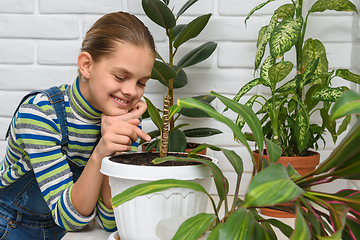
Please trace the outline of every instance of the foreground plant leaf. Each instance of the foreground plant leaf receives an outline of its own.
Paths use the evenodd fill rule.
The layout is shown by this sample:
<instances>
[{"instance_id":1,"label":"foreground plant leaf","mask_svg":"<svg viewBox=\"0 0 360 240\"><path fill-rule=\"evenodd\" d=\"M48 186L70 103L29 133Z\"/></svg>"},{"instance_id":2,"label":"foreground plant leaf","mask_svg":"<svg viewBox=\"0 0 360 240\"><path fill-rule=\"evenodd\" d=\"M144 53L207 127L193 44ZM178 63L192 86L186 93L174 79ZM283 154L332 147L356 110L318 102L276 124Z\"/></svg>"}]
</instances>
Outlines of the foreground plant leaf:
<instances>
[{"instance_id":1,"label":"foreground plant leaf","mask_svg":"<svg viewBox=\"0 0 360 240\"><path fill-rule=\"evenodd\" d=\"M253 177L246 194L245 201L243 207L254 207L269 206L290 201L295 199L301 195L304 191L302 189L292 182L287 173L284 166L280 164L276 164L268 167L263 170Z\"/></svg>"},{"instance_id":2,"label":"foreground plant leaf","mask_svg":"<svg viewBox=\"0 0 360 240\"><path fill-rule=\"evenodd\" d=\"M344 92L342 97L335 103L331 112L331 121L341 117L353 114L359 114L360 112L360 95L357 93L351 90Z\"/></svg>"},{"instance_id":3,"label":"foreground plant leaf","mask_svg":"<svg viewBox=\"0 0 360 240\"><path fill-rule=\"evenodd\" d=\"M197 240L211 225L211 224L215 221L216 217L214 214L202 213L201 213L187 220L181 225L172 239L173 240Z\"/></svg>"},{"instance_id":4,"label":"foreground plant leaf","mask_svg":"<svg viewBox=\"0 0 360 240\"><path fill-rule=\"evenodd\" d=\"M291 240L307 240L311 239L311 235L310 230L307 223L301 213L299 208L298 207L296 214L295 230L294 231L290 239Z\"/></svg>"}]
</instances>

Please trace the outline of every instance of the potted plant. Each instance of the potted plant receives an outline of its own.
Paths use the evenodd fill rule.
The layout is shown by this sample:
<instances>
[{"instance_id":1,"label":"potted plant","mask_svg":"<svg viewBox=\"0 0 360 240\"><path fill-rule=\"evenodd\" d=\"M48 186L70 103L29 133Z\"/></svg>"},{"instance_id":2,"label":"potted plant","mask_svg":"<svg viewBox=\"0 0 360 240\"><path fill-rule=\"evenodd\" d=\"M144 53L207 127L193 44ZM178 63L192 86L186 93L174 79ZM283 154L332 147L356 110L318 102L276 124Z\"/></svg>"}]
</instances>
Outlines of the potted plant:
<instances>
[{"instance_id":1,"label":"potted plant","mask_svg":"<svg viewBox=\"0 0 360 240\"><path fill-rule=\"evenodd\" d=\"M197 111L196 114L191 114L191 110L182 110L177 105L173 106L173 90L186 84L187 78L183 68L191 66L204 60L210 56L216 48L216 44L212 42L206 43L188 53L175 65L173 61L175 54L181 45L199 34L207 24L211 14L202 15L185 25L177 25L177 19L190 7L198 1L192 0L187 1L179 11L176 18L167 5L170 1L148 0L143 0L142 4L145 12L154 22L165 28L166 33L169 39L170 51L168 64L158 53L152 72L152 78L158 80L168 88L168 93L164 100L162 115L160 118L160 111L153 105L149 99L145 98L148 106L148 113L159 130L148 134L156 139L149 144L147 148L150 149L158 145L160 153L133 153L116 155L112 157L103 159L102 163L101 172L109 177L112 197L137 184L164 179L173 178L199 184L204 188L209 190L211 183L212 172L204 165L198 164L172 164L154 165L150 161L157 157L166 155L169 150L173 152L185 152L186 144L186 136L210 136L221 132L211 128L203 128L180 131L180 128L189 124L173 125L179 114L190 116L204 117L209 115ZM147 240L157 239L155 232L155 225L164 218L179 216L193 216L206 210L208 200L205 194L186 188L172 188L134 199L121 206L114 208L115 218L120 238L124 240L128 239ZM217 160L204 156L208 161L216 164ZM161 142L156 138L161 137ZM207 102L209 98L202 101ZM177 155L181 153L171 153ZM199 99L203 97L194 97Z\"/></svg>"},{"instance_id":2,"label":"potted plant","mask_svg":"<svg viewBox=\"0 0 360 240\"><path fill-rule=\"evenodd\" d=\"M164 57L157 53L157 58L154 65L151 78L157 80L166 87L167 91L161 110L157 109L148 98L145 97L148 107L148 111L142 118L150 116L157 129L149 133L153 140L146 147L146 151L155 148L164 156L166 156L166 151L177 152L185 152L188 147L187 137L206 137L221 133L219 130L212 128L195 128L182 131L181 128L190 124L181 124L175 125L176 121L181 115L189 117L198 117L196 118L208 117L208 115L201 111L194 111L190 109L182 109L174 105L174 91L187 85L188 79L184 69L197 64L205 60L210 57L217 47L216 43L210 41L200 45L187 53L176 63L174 59L180 48L190 40L196 38L206 26L212 14L200 15L187 24L179 24L178 21L182 14L198 1L196 0L189 0L181 7L175 16L173 12L169 7L169 0L142 0L142 6L145 13L154 23L164 28L169 48L167 57ZM204 99L203 95L194 97L208 104L214 99L212 97ZM140 144L145 143L142 140ZM160 148L161 145L164 149Z\"/></svg>"},{"instance_id":3,"label":"potted plant","mask_svg":"<svg viewBox=\"0 0 360 240\"><path fill-rule=\"evenodd\" d=\"M202 145L189 154L189 158L181 158L171 157L154 159L154 162L175 161L182 161L201 162L211 169L220 200L217 204L206 191L199 185L185 181L169 179L137 185L112 198L112 204L116 206L138 196L155 192L159 189L178 187L185 187L201 191L208 195L214 209L214 213L201 213L185 221L180 227L172 239L180 239L193 240L197 239L206 231L210 233L207 239L277 239L273 227L277 228L290 239L359 239L360 215L360 191L351 189L345 189L335 193L312 191L310 187L330 182L339 179L347 179L360 180L360 164L358 160L360 155L360 149L358 145L360 138L360 119L358 119L353 127L325 161L319 165L317 169L301 177L290 164L286 168L281 164L275 163L281 154L281 148L275 143L264 137L260 121L250 107L238 103L221 95L211 92L216 96L230 109L242 116L252 131L260 150L264 147L265 141L270 161L263 161L261 153L259 169L253 171L253 176L244 199L238 197L243 167L242 159L234 151L210 145ZM228 182L221 171L216 165L197 158L196 152L205 147L209 147L216 151L222 151L233 166L238 178L234 194L234 200L230 208L228 201ZM247 147L254 163L254 156L247 142L245 135L233 121L196 100L190 98L178 100L178 105L182 107L197 108L205 111L213 118L229 126L233 132L235 138ZM334 106L332 113L331 120L356 113L360 114L360 94L347 90ZM276 206L280 210L296 214L295 229L276 219L265 219L257 212L258 207ZM218 211L223 204L226 213L223 219L218 216ZM290 206L284 207L278 204L289 202Z\"/></svg>"}]
</instances>

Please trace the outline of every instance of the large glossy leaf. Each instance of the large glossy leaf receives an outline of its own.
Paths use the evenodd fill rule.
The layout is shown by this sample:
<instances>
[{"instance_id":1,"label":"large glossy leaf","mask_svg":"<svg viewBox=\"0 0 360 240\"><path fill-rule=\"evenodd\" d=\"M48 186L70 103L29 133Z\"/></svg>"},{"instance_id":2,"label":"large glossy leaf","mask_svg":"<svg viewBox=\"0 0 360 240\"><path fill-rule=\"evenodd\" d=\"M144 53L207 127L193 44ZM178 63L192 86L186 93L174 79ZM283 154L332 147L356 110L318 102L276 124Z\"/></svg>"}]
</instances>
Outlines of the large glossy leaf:
<instances>
[{"instance_id":1,"label":"large glossy leaf","mask_svg":"<svg viewBox=\"0 0 360 240\"><path fill-rule=\"evenodd\" d=\"M255 222L255 228L253 234L253 239L270 240L275 240L277 239L275 234L274 233L269 230L271 229L269 229L257 222Z\"/></svg>"},{"instance_id":2,"label":"large glossy leaf","mask_svg":"<svg viewBox=\"0 0 360 240\"><path fill-rule=\"evenodd\" d=\"M179 68L183 68L191 66L199 63L205 60L210 57L215 50L217 46L217 44L213 42L206 42L188 53L183 57L180 59L177 65Z\"/></svg>"},{"instance_id":3,"label":"large glossy leaf","mask_svg":"<svg viewBox=\"0 0 360 240\"><path fill-rule=\"evenodd\" d=\"M168 65L160 61L156 60L153 67L151 75L151 78L154 79L161 81L172 79L176 77L177 75L176 71ZM163 84L165 83L163 82L162 82Z\"/></svg>"},{"instance_id":4,"label":"large glossy leaf","mask_svg":"<svg viewBox=\"0 0 360 240\"><path fill-rule=\"evenodd\" d=\"M113 207L114 208L136 197L150 194L166 190L173 187L188 188L207 194L209 196L205 189L201 185L197 183L192 182L183 180L167 179L164 179L151 182L140 184L129 188L117 195L110 199Z\"/></svg>"},{"instance_id":5,"label":"large glossy leaf","mask_svg":"<svg viewBox=\"0 0 360 240\"><path fill-rule=\"evenodd\" d=\"M260 65L261 62L265 51L266 46L270 39L271 35L275 28L277 23L278 18L278 14L276 12L272 17L268 26L266 29L266 31L260 36L258 36L262 38L260 39L258 39L257 47L257 51L255 57L255 70L257 70Z\"/></svg>"},{"instance_id":6,"label":"large glossy leaf","mask_svg":"<svg viewBox=\"0 0 360 240\"><path fill-rule=\"evenodd\" d=\"M270 67L268 74L270 81L271 87L275 93L276 85L277 83L281 81L291 72L293 68L293 64L289 61L282 61L280 62L279 62Z\"/></svg>"},{"instance_id":7,"label":"large glossy leaf","mask_svg":"<svg viewBox=\"0 0 360 240\"><path fill-rule=\"evenodd\" d=\"M317 67L319 62L319 58L312 60L304 71L301 75L301 77L297 78L296 82L298 87L302 89L303 89L305 85L310 79L313 75Z\"/></svg>"},{"instance_id":8,"label":"large glossy leaf","mask_svg":"<svg viewBox=\"0 0 360 240\"><path fill-rule=\"evenodd\" d=\"M346 80L359 84L360 84L360 76L351 72L347 69L340 69L336 70L336 71L335 75L341 77Z\"/></svg>"},{"instance_id":9,"label":"large glossy leaf","mask_svg":"<svg viewBox=\"0 0 360 240\"><path fill-rule=\"evenodd\" d=\"M220 95L212 91L211 95L217 96L226 106L243 117L248 125L252 131L257 141L258 148L261 153L263 149L264 136L263 135L261 124L259 120L251 108L245 105L240 104L235 102L230 99Z\"/></svg>"},{"instance_id":10,"label":"large glossy leaf","mask_svg":"<svg viewBox=\"0 0 360 240\"><path fill-rule=\"evenodd\" d=\"M223 132L217 129L213 128L201 127L203 128L199 128L187 129L182 132L184 133L186 137L206 137L211 136L222 133Z\"/></svg>"},{"instance_id":11,"label":"large glossy leaf","mask_svg":"<svg viewBox=\"0 0 360 240\"><path fill-rule=\"evenodd\" d=\"M183 87L187 85L188 81L187 75L186 74L184 70L182 69L178 70L180 69L175 65L173 67L176 72L177 72L177 76L173 79L173 87L174 89L178 89Z\"/></svg>"},{"instance_id":12,"label":"large glossy leaf","mask_svg":"<svg viewBox=\"0 0 360 240\"><path fill-rule=\"evenodd\" d=\"M294 4L285 4L281 6L276 10L275 9L275 13L278 13L278 19L288 19L288 18L292 19L294 16L295 11L295 7Z\"/></svg>"},{"instance_id":13,"label":"large glossy leaf","mask_svg":"<svg viewBox=\"0 0 360 240\"><path fill-rule=\"evenodd\" d=\"M175 27L176 23L175 17L172 12L168 7L168 6L159 0L142 0L142 6L146 14L153 22L166 29L171 29Z\"/></svg>"},{"instance_id":14,"label":"large glossy leaf","mask_svg":"<svg viewBox=\"0 0 360 240\"><path fill-rule=\"evenodd\" d=\"M315 39L310 38L305 41L304 46L302 50L302 72L309 68L311 63L315 60L319 58L319 61L315 71L314 74L319 74L324 72L328 72L328 66L329 64L327 59L327 55L325 47L322 43L322 42L316 39Z\"/></svg>"},{"instance_id":15,"label":"large glossy leaf","mask_svg":"<svg viewBox=\"0 0 360 240\"><path fill-rule=\"evenodd\" d=\"M253 179L250 184L245 197L244 207L253 207L268 206L286 202L293 200L300 196L303 192L303 190L291 181L286 171L284 166L280 164L275 164L266 168L253 177Z\"/></svg>"},{"instance_id":16,"label":"large glossy leaf","mask_svg":"<svg viewBox=\"0 0 360 240\"><path fill-rule=\"evenodd\" d=\"M169 135L168 151L171 152L185 152L187 143L185 134L180 130L178 128L177 130L170 132Z\"/></svg>"},{"instance_id":17,"label":"large glossy leaf","mask_svg":"<svg viewBox=\"0 0 360 240\"><path fill-rule=\"evenodd\" d=\"M243 162L240 156L239 156L232 150L227 149L223 148L221 148L222 151L227 158L230 162L238 176L241 176L243 172Z\"/></svg>"},{"instance_id":18,"label":"large glossy leaf","mask_svg":"<svg viewBox=\"0 0 360 240\"><path fill-rule=\"evenodd\" d=\"M177 17L181 16L183 13L195 3L199 0L188 0L180 9L178 13L177 12Z\"/></svg>"},{"instance_id":19,"label":"large glossy leaf","mask_svg":"<svg viewBox=\"0 0 360 240\"><path fill-rule=\"evenodd\" d=\"M181 225L176 233L172 239L173 240L196 240L209 228L216 218L215 214L201 213L187 220Z\"/></svg>"},{"instance_id":20,"label":"large glossy leaf","mask_svg":"<svg viewBox=\"0 0 360 240\"><path fill-rule=\"evenodd\" d=\"M199 118L207 118L210 116L204 111L200 110L196 108L183 108L180 112L180 114L188 117ZM193 97L191 97L198 100L202 102L209 107L214 109L214 107L210 104L215 98L214 96L202 95Z\"/></svg>"},{"instance_id":21,"label":"large glossy leaf","mask_svg":"<svg viewBox=\"0 0 360 240\"><path fill-rule=\"evenodd\" d=\"M313 96L312 99L320 101L330 101L334 102L340 98L343 94L343 92L342 88L339 87L337 88L326 87L317 91Z\"/></svg>"},{"instance_id":22,"label":"large glossy leaf","mask_svg":"<svg viewBox=\"0 0 360 240\"><path fill-rule=\"evenodd\" d=\"M303 19L301 17L294 20L290 19L286 19L284 20L277 26L275 28L271 35L269 42L270 50L271 55L275 58L278 58L282 56L288 51L292 48L297 41L302 28Z\"/></svg>"},{"instance_id":23,"label":"large glossy leaf","mask_svg":"<svg viewBox=\"0 0 360 240\"><path fill-rule=\"evenodd\" d=\"M225 223L220 230L219 230L217 239L221 240L222 239L232 239L251 240L255 226L255 221L254 216L251 212L244 208L238 208L237 210L232 213L226 221Z\"/></svg>"},{"instance_id":24,"label":"large glossy leaf","mask_svg":"<svg viewBox=\"0 0 360 240\"><path fill-rule=\"evenodd\" d=\"M178 35L187 25L185 24L180 24L176 25L173 29L173 38L175 39Z\"/></svg>"},{"instance_id":25,"label":"large glossy leaf","mask_svg":"<svg viewBox=\"0 0 360 240\"><path fill-rule=\"evenodd\" d=\"M187 25L180 33L176 38L173 45L176 49L177 48L184 43L193 38L197 37L207 24L211 16L211 14L205 14L207 15L203 15L196 18Z\"/></svg>"},{"instance_id":26,"label":"large glossy leaf","mask_svg":"<svg viewBox=\"0 0 360 240\"><path fill-rule=\"evenodd\" d=\"M269 223L275 227L277 227L283 234L289 238L291 235L293 231L293 229L289 226L287 225L283 222L276 219L267 219L263 220Z\"/></svg>"},{"instance_id":27,"label":"large glossy leaf","mask_svg":"<svg viewBox=\"0 0 360 240\"><path fill-rule=\"evenodd\" d=\"M309 11L310 12L322 12L326 10L346 11L353 11L357 12L356 7L351 1L347 0L317 0L319 1L315 2Z\"/></svg>"},{"instance_id":28,"label":"large glossy leaf","mask_svg":"<svg viewBox=\"0 0 360 240\"><path fill-rule=\"evenodd\" d=\"M231 128L233 132L235 137L248 149L251 154L251 150L252 151L244 135L233 121L225 116L217 112L213 109L201 102L193 98L186 98L182 99L178 99L177 104L178 105L182 107L189 108L197 108L206 112L211 117L218 121L219 121L227 125Z\"/></svg>"},{"instance_id":29,"label":"large glossy leaf","mask_svg":"<svg viewBox=\"0 0 360 240\"><path fill-rule=\"evenodd\" d=\"M297 90L296 78L293 79L287 82L281 86L277 89L276 90L277 93L284 93L295 90L296 88Z\"/></svg>"},{"instance_id":30,"label":"large glossy leaf","mask_svg":"<svg viewBox=\"0 0 360 240\"><path fill-rule=\"evenodd\" d=\"M160 134L162 133L162 129L163 123L159 113L157 109L148 98L144 97L145 100L147 104L147 110L154 124L156 125L160 132Z\"/></svg>"},{"instance_id":31,"label":"large glossy leaf","mask_svg":"<svg viewBox=\"0 0 360 240\"><path fill-rule=\"evenodd\" d=\"M356 114L360 113L360 94L357 93L351 90L347 91L345 91L341 97L335 103L331 112L331 120L334 120L341 117L353 114Z\"/></svg>"},{"instance_id":32,"label":"large glossy leaf","mask_svg":"<svg viewBox=\"0 0 360 240\"><path fill-rule=\"evenodd\" d=\"M297 143L297 145L299 152L301 152L306 148L310 137L309 126L310 126L309 119L310 118L309 115L305 109L301 109L298 113L296 117L295 127L294 130Z\"/></svg>"},{"instance_id":33,"label":"large glossy leaf","mask_svg":"<svg viewBox=\"0 0 360 240\"><path fill-rule=\"evenodd\" d=\"M295 228L294 232L291 237L290 240L307 240L311 239L311 233L308 225L300 211L302 210L298 209L297 210L296 217Z\"/></svg>"}]
</instances>

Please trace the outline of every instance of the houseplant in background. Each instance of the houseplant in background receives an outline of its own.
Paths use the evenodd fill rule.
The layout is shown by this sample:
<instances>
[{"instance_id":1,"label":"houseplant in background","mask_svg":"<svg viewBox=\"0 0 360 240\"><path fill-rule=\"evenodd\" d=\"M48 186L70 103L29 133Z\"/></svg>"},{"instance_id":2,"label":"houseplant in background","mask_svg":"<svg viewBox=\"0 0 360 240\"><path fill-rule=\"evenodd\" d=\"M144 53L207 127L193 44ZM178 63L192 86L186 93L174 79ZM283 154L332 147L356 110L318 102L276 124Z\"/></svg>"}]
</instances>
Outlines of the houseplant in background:
<instances>
[{"instance_id":1,"label":"houseplant in background","mask_svg":"<svg viewBox=\"0 0 360 240\"><path fill-rule=\"evenodd\" d=\"M264 161L260 153L259 168L253 170L253 176L244 199L238 198L239 189L243 170L243 163L241 157L231 150L209 145L202 145L190 152L188 158L181 158L171 157L154 159L154 162L179 161L201 162L211 169L220 200L217 205L208 193L200 185L185 181L169 179L137 185L112 198L112 204L116 206L138 196L149 194L165 189L175 187L185 187L206 193L209 197L214 209L214 213L201 213L185 221L180 227L172 239L180 239L193 240L197 239L206 231L210 232L208 239L277 239L273 227L277 228L290 239L299 240L306 239L360 239L360 190L345 189L335 193L312 191L309 187L330 182L339 179L347 179L360 180L360 164L358 160L360 156L360 149L358 145L360 138L360 119L358 119L353 127L325 161L320 164L317 169L301 177L290 164L286 168L281 164L275 163L281 154L281 148L263 136L261 123L250 107L238 103L213 92L211 94L218 97L223 103L233 111L242 116L252 131L257 144L261 151L265 142L270 161ZM207 146L216 151L222 151L233 166L238 178L234 194L234 201L229 209L228 205L228 182L219 168L210 162L203 161L197 157L196 153ZM207 112L213 118L229 126L233 132L235 139L246 146L255 164L255 159L246 139L245 135L233 121L193 98L177 100L180 107L197 108ZM360 113L360 95L352 91L346 91L333 107L331 120L342 117ZM280 210L296 214L295 229L276 219L264 219L257 211L257 207L275 206ZM225 216L221 219L218 214L220 206L224 204ZM285 207L278 205L285 202L291 203Z\"/></svg>"},{"instance_id":2,"label":"houseplant in background","mask_svg":"<svg viewBox=\"0 0 360 240\"><path fill-rule=\"evenodd\" d=\"M206 25L211 14L202 15L185 25L176 25L178 18L197 1L188 0L175 16L168 6L169 1L149 0L143 0L142 4L145 12L153 21L164 28L169 39L169 64L158 54L153 69L152 78L158 80L168 88L168 95L164 98L163 117L149 99L145 98L148 106L148 113L159 130L148 134L157 139L149 144L148 149L155 147L161 142L159 149L162 155L167 153L168 147L171 152L185 152L186 144L186 136L210 136L221 132L211 128L190 129L180 132L180 128L188 124L183 124L175 126L176 114L183 114L187 116L208 117L208 115L199 111L194 113L190 110L182 110L177 106L173 106L173 90L183 86L187 83L187 78L183 68L191 66L204 60L210 56L216 48L216 44L211 41L196 48L181 58L177 65L174 64L174 57L180 46L200 33ZM120 238L124 240L128 239L147 240L157 239L155 232L155 225L164 218L179 216L193 216L206 210L208 200L205 194L186 188L172 188L135 199L121 206L114 208L115 218ZM212 172L202 164L175 164L154 166L150 161L159 156L159 153L131 153L116 155L109 158L105 158L102 162L101 172L109 177L112 197L130 187L138 184L161 179L171 178L180 179L199 184L206 189L210 188ZM209 162L216 162L215 158L207 158ZM157 140L158 136L161 136L161 141ZM208 102L208 98L202 102ZM196 98L201 99L201 96Z\"/></svg>"},{"instance_id":3,"label":"houseplant in background","mask_svg":"<svg viewBox=\"0 0 360 240\"><path fill-rule=\"evenodd\" d=\"M167 149L172 152L185 152L187 145L187 137L206 137L221 133L221 131L211 128L201 128L187 129L183 131L179 129L190 124L181 124L175 125L176 120L182 115L189 117L209 117L204 112L187 109L182 109L173 104L174 100L174 90L181 88L187 85L188 81L184 68L195 65L209 58L216 49L217 44L213 42L207 42L191 50L175 63L174 59L180 48L182 46L190 40L196 38L206 26L212 14L207 14L197 17L187 24L179 24L178 21L182 14L198 1L196 0L189 0L181 7L175 16L173 12L169 7L169 0L159 1L161 0L142 0L143 9L147 16L156 24L164 28L169 48L167 57L162 57L158 52L151 78L157 80L166 87L167 91L163 106L161 110L156 109L149 99L145 98L149 109L148 114L157 128L158 129L149 133L153 140L146 146L146 151L155 148L159 150L162 156L166 156ZM205 100L203 95L194 97L208 104L215 98L206 98ZM164 120L166 115L169 120ZM163 149L158 147L163 145ZM162 111L162 118L160 115ZM166 137L165 141L162 140Z\"/></svg>"},{"instance_id":4,"label":"houseplant in background","mask_svg":"<svg viewBox=\"0 0 360 240\"><path fill-rule=\"evenodd\" d=\"M360 76L353 73L346 69L339 69L330 71L325 46L320 40L310 38L304 40L310 15L328 10L345 11L352 11L357 13L356 6L349 0L317 0L304 17L303 12L303 0L297 0L281 6L275 10L268 25L264 26L259 30L255 60L255 71L259 70L256 78L243 86L233 100L238 101L249 91L254 87L260 85L269 89L271 94L268 99L261 95L254 95L246 102L246 106L255 107L257 102L261 105L260 110L256 113L260 116L264 135L282 148L282 158L278 161L286 164L290 161L300 174L304 174L314 169L320 161L320 154L308 149L318 149L318 142L321 138L325 147L326 143L324 136L327 130L335 143L339 135L345 131L350 121L349 116L342 119L341 125L337 127L336 121L330 121L329 112L333 103L349 88L345 86L331 87L333 78L340 78L358 84L360 83ZM269 0L252 9L245 20L245 24L254 12L266 6L274 0ZM322 120L321 124L312 123L311 119L315 112L319 112ZM241 129L245 122L240 115L236 121ZM293 64L289 58L289 51L295 51L295 59ZM267 48L270 56L264 57ZM271 210L264 210L270 215Z\"/></svg>"}]
</instances>

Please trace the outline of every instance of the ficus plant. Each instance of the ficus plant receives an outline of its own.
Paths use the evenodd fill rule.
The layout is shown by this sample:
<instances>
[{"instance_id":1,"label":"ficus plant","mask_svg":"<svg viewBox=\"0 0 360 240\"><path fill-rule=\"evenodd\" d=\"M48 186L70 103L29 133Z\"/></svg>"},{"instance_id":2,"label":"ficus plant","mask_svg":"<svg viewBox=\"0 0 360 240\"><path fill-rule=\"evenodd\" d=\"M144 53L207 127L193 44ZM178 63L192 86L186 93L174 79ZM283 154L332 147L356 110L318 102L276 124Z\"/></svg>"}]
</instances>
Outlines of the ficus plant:
<instances>
[{"instance_id":1,"label":"ficus plant","mask_svg":"<svg viewBox=\"0 0 360 240\"><path fill-rule=\"evenodd\" d=\"M170 0L142 0L142 6L145 13L152 21L164 29L168 43L168 56L164 57L157 53L157 57L152 71L151 78L157 80L167 88L167 91L162 109L157 109L148 98L145 98L148 108L148 114L157 128L158 129L149 133L153 140L148 145L146 149L147 151L155 147L159 150L161 156L166 156L168 150L172 152L185 152L187 145L187 141L186 137L208 137L222 132L213 128L198 128L181 130L179 129L190 124L183 124L175 125L176 120L182 115L189 117L209 117L206 113L189 109L182 109L174 104L174 90L184 87L188 83L188 79L184 69L197 64L209 58L216 49L217 44L213 42L208 42L204 43L185 54L179 61L175 62L174 59L181 46L198 36L206 26L212 14L207 14L197 17L187 24L178 24L179 19L197 0L188 0L179 10L176 14L169 8ZM196 96L195 98L201 100L208 105L215 97L204 99L204 96Z\"/></svg>"},{"instance_id":2,"label":"ficus plant","mask_svg":"<svg viewBox=\"0 0 360 240\"><path fill-rule=\"evenodd\" d=\"M294 0L275 9L268 25L264 26L259 30L255 60L255 78L243 86L233 99L237 102L254 87L260 85L269 88L271 94L269 98L259 95L254 95L246 102L246 106L255 107L260 103L260 110L256 112L261 118L261 122L264 134L275 143L281 147L283 156L305 156L309 148L318 150L318 142L321 138L325 146L326 142L323 136L327 131L331 134L334 144L340 134L346 130L350 121L349 117L344 118L339 127L336 122L330 120L329 112L333 103L349 88L345 86L332 87L332 80L336 78L342 78L343 80L359 84L360 76L345 69L330 70L325 46L319 39L305 38L309 18L312 14L329 10L355 12L357 13L356 7L350 0L319 0L314 3L305 15L303 8L303 0ZM274 1L268 0L252 9L245 20L245 25L253 13ZM312 123L311 118L315 112L319 112L322 120L321 124ZM246 123L240 115L237 120L237 124L241 127ZM285 54L294 50L296 59L292 62L292 54ZM269 51L268 57L264 54Z\"/></svg>"},{"instance_id":3,"label":"ficus plant","mask_svg":"<svg viewBox=\"0 0 360 240\"><path fill-rule=\"evenodd\" d=\"M243 173L243 160L232 150L211 145L202 145L190 152L188 158L169 157L154 159L155 164L166 161L186 161L202 163L211 169L220 201L216 202L199 184L182 180L166 179L138 185L128 189L111 199L113 208L138 196L145 195L175 187L190 188L204 193L208 196L213 207L213 213L201 213L188 219L181 225L172 239L196 240L206 231L211 232L207 239L239 239L243 240L264 239L277 239L274 229L278 229L291 240L308 240L312 239L321 240L329 239L336 240L360 239L360 191L351 189L345 189L335 193L313 191L310 187L328 183L338 179L360 180L360 149L358 145L360 138L360 120L359 118L351 129L326 160L321 163L313 172L300 176L291 165L285 166L276 163L281 154L281 147L264 137L260 121L250 107L236 102L212 91L211 95L215 96L234 112L242 116L251 130L260 149L266 148L269 156L270 161L263 161L262 154L259 161L263 163L259 171L253 170L253 175L244 198L239 197L239 190ZM178 99L178 106L186 108L196 108L205 112L218 121L225 124L232 130L235 139L246 147L255 166L254 157L244 134L235 122L201 102L192 98ZM199 159L196 153L204 148L209 148L215 151L221 151L234 168L237 178L233 203L228 203L229 188L228 181L218 166L210 161ZM360 113L360 95L350 90L343 93L342 97L335 103L330 116L331 120ZM296 214L294 228L276 219L269 218L265 219L258 213L258 208L271 208ZM218 214L221 207L226 211L223 217ZM285 206L279 204L289 203Z\"/></svg>"}]
</instances>

